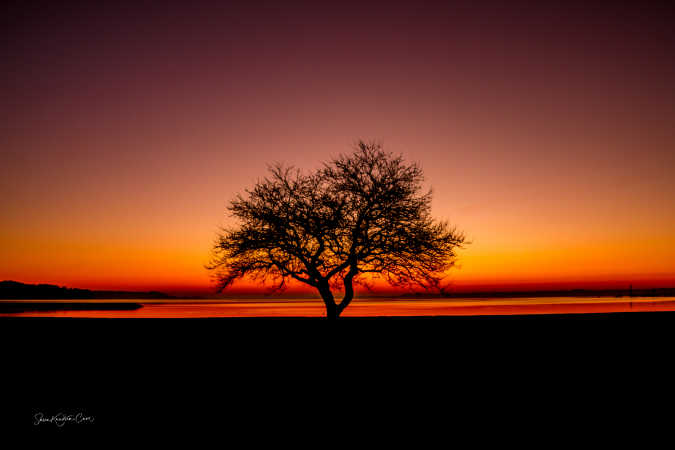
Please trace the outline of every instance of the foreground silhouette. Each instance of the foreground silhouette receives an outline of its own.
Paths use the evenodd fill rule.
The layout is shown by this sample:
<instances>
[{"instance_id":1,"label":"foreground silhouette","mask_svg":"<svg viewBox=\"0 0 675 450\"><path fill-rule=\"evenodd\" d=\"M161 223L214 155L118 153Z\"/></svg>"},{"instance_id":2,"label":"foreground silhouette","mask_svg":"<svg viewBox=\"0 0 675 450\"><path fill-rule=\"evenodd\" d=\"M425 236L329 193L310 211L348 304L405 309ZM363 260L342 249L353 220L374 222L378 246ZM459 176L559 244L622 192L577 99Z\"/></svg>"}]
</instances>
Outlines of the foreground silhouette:
<instances>
[{"instance_id":1,"label":"foreground silhouette","mask_svg":"<svg viewBox=\"0 0 675 450\"><path fill-rule=\"evenodd\" d=\"M417 286L440 289L440 282L454 262L456 248L464 244L464 236L445 222L437 222L430 215L431 193L421 193L422 171L416 164L406 164L402 157L383 152L382 145L360 141L352 155L340 155L312 174L306 174L278 164L270 168L271 176L259 182L243 196L239 195L227 209L241 222L238 228L223 229L214 248L214 258L208 268L215 271L220 292L241 277L273 282L275 289L283 290L290 278L315 287L325 303L327 318L336 319L354 298L354 283L366 284L365 273L371 278L380 278L395 286ZM344 289L344 298L336 303L332 289Z\"/></svg>"}]
</instances>

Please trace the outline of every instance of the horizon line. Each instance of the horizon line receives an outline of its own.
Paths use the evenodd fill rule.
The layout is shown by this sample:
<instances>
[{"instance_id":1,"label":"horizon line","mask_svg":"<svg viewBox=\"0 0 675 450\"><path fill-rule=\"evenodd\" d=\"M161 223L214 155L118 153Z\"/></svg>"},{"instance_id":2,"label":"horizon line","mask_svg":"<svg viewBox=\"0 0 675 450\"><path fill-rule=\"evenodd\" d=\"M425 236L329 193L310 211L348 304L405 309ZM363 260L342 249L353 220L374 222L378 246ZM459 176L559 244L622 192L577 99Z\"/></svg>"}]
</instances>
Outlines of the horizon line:
<instances>
[{"instance_id":1,"label":"horizon line","mask_svg":"<svg viewBox=\"0 0 675 450\"><path fill-rule=\"evenodd\" d=\"M666 278L630 280L582 281L561 281L482 283L455 285L438 292L421 288L410 289L385 286L369 289L362 287L357 292L357 296L362 298L369 297L421 295L450 295L459 294L464 295L498 293L504 294L515 293L530 293L588 291L609 291L652 290L675 289L675 276ZM101 292L142 293L158 293L173 296L193 296L218 298L258 296L262 298L273 297L281 298L302 296L307 297L319 296L312 288L301 286L290 287L282 292L272 292L268 287L234 287L218 294L213 286L195 285L152 286L144 285L124 285L118 286L89 284L89 286L62 284L48 281L29 282L5 279L0 282L14 282L30 286L47 285L56 286L60 288L85 290Z\"/></svg>"}]
</instances>

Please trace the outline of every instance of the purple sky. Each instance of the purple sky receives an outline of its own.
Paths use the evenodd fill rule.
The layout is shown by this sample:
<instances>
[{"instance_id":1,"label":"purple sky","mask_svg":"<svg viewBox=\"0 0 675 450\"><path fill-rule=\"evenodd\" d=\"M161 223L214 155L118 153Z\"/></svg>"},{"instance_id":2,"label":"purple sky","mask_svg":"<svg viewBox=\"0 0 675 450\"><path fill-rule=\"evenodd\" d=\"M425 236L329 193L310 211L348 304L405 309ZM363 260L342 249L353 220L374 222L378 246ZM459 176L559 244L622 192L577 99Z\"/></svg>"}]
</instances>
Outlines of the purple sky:
<instances>
[{"instance_id":1,"label":"purple sky","mask_svg":"<svg viewBox=\"0 0 675 450\"><path fill-rule=\"evenodd\" d=\"M53 282L88 287L204 289L209 285L204 265L227 201L266 173L266 162L281 161L309 169L349 147L358 138L383 140L385 147L421 164L435 193L434 213L455 223L475 242L461 254L461 269L453 275L458 283L590 282L675 279L675 135L675 57L673 15L666 7L574 4L553 7L477 2L439 4L420 2L378 4L363 2L324 4L285 2L170 5L164 2L78 6L55 2L21 2L9 7L4 22L1 120L3 125L0 165L0 279Z\"/></svg>"}]
</instances>

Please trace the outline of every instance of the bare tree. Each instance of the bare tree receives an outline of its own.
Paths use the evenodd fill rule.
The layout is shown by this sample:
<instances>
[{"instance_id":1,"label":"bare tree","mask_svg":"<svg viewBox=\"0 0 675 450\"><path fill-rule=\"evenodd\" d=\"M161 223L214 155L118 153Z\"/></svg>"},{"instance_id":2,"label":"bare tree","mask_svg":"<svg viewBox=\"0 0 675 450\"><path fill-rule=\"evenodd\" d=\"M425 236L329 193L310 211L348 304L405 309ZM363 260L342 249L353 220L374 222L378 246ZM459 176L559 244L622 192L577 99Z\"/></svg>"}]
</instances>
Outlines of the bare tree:
<instances>
[{"instance_id":1,"label":"bare tree","mask_svg":"<svg viewBox=\"0 0 675 450\"><path fill-rule=\"evenodd\" d=\"M426 289L440 289L440 282L455 260L455 249L465 243L464 236L446 223L435 221L430 214L431 191L422 194L423 172L417 164L407 164L402 157L384 152L380 144L359 141L353 154L338 156L310 175L278 164L270 167L270 176L260 181L243 196L239 194L227 209L241 222L238 227L222 230L214 247L214 258L208 268L215 271L219 292L228 287L237 279L247 277L256 280L272 280L275 289L284 290L288 280L293 279L316 288L324 301L328 318L337 318L353 299L355 282L367 285L368 279L381 278L396 286L420 286ZM332 290L344 290L342 301L336 302Z\"/></svg>"}]
</instances>

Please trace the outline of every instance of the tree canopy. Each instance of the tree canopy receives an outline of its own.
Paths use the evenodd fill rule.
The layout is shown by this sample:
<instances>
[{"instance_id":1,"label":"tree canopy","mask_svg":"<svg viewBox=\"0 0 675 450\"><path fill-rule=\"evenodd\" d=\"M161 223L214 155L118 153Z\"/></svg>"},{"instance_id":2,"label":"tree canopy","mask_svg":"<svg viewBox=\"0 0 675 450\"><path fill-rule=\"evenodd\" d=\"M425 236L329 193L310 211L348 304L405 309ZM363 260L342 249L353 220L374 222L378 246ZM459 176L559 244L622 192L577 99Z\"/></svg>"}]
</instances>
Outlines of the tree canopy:
<instances>
[{"instance_id":1,"label":"tree canopy","mask_svg":"<svg viewBox=\"0 0 675 450\"><path fill-rule=\"evenodd\" d=\"M326 306L327 318L337 318L353 299L355 283L368 284L369 279L382 278L392 285L408 287L417 286L427 289L440 288L440 283L455 261L455 250L465 243L464 235L446 222L433 220L430 209L432 191L422 192L423 172L416 163L407 163L402 157L385 152L380 144L359 141L353 153L336 157L311 174L279 164L270 167L268 176L232 201L228 209L238 221L238 226L222 229L214 246L214 258L208 268L215 271L219 291L226 289L236 280L245 277L255 280L272 281L274 288L282 291L291 279L307 284L317 289ZM344 297L337 303L332 292L337 289L344 290Z\"/></svg>"}]
</instances>

